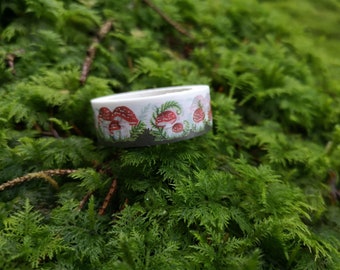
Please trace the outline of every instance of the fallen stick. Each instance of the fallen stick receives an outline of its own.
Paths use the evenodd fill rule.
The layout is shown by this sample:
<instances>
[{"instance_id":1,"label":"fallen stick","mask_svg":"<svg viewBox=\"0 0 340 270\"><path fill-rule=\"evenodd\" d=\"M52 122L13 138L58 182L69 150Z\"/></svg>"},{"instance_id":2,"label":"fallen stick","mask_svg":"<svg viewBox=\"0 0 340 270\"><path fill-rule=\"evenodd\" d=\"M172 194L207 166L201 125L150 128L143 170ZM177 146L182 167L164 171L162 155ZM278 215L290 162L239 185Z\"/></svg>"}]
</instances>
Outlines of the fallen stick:
<instances>
[{"instance_id":1,"label":"fallen stick","mask_svg":"<svg viewBox=\"0 0 340 270\"><path fill-rule=\"evenodd\" d=\"M336 172L332 170L333 171L329 171L328 182L328 183L330 190L329 192L331 204L335 205L338 202L340 198L340 192L337 188L337 177L338 179Z\"/></svg>"},{"instance_id":2,"label":"fallen stick","mask_svg":"<svg viewBox=\"0 0 340 270\"><path fill-rule=\"evenodd\" d=\"M48 170L37 172L30 173L25 175L11 180L0 185L0 191L2 191L6 189L30 180L35 179L43 179L50 183L53 187L57 189L59 188L58 183L50 176L57 175L63 175L70 174L76 171L77 170L67 169L56 169L54 170Z\"/></svg>"},{"instance_id":3,"label":"fallen stick","mask_svg":"<svg viewBox=\"0 0 340 270\"><path fill-rule=\"evenodd\" d=\"M174 21L160 9L149 0L143 0L147 5L155 11L166 21L171 25L179 32L184 35L190 38L192 38L192 36L189 32L176 22Z\"/></svg>"},{"instance_id":4,"label":"fallen stick","mask_svg":"<svg viewBox=\"0 0 340 270\"><path fill-rule=\"evenodd\" d=\"M96 37L94 37L92 42L87 51L87 55L85 59L83 64L82 69L80 80L81 85L84 85L86 81L93 61L95 57L97 48L100 42L107 34L111 29L113 24L114 23L110 20L104 23L100 29Z\"/></svg>"},{"instance_id":5,"label":"fallen stick","mask_svg":"<svg viewBox=\"0 0 340 270\"><path fill-rule=\"evenodd\" d=\"M6 58L7 63L12 74L15 75L16 73L15 67L14 65L14 61L16 57L16 55L11 53L7 55Z\"/></svg>"},{"instance_id":6,"label":"fallen stick","mask_svg":"<svg viewBox=\"0 0 340 270\"><path fill-rule=\"evenodd\" d=\"M78 210L82 210L82 209L87 201L88 201L90 197L93 193L93 191L89 191L83 198L80 203L78 209Z\"/></svg>"},{"instance_id":7,"label":"fallen stick","mask_svg":"<svg viewBox=\"0 0 340 270\"><path fill-rule=\"evenodd\" d=\"M110 187L109 191L106 196L102 205L98 212L99 215L104 215L106 209L109 203L113 196L116 192L117 188L117 181L118 180L114 179Z\"/></svg>"}]
</instances>

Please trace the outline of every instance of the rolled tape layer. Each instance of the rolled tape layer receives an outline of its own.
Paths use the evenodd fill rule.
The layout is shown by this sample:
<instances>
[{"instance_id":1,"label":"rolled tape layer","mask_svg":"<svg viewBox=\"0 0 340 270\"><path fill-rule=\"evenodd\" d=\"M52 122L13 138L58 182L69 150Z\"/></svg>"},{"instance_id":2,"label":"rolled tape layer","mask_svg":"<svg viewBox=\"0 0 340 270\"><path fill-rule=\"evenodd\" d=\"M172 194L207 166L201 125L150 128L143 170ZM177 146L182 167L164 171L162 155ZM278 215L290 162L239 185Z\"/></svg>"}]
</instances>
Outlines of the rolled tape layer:
<instances>
[{"instance_id":1,"label":"rolled tape layer","mask_svg":"<svg viewBox=\"0 0 340 270\"><path fill-rule=\"evenodd\" d=\"M188 85L184 86L179 86L141 90L125 93L116 94L92 99L91 103L94 113L96 128L99 140L104 144L119 147L139 147L174 142L191 138L202 135L209 131L212 126L212 114L210 102L210 90L208 85Z\"/></svg>"}]
</instances>

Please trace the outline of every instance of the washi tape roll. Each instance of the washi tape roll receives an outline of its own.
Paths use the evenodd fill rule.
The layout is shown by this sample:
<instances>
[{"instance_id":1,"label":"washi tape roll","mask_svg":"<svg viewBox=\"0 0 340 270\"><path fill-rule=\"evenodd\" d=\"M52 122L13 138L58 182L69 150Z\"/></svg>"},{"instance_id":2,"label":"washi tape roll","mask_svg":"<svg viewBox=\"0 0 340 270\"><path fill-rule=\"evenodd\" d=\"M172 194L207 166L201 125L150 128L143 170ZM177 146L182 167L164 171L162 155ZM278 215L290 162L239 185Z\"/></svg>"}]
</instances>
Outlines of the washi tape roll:
<instances>
[{"instance_id":1,"label":"washi tape roll","mask_svg":"<svg viewBox=\"0 0 340 270\"><path fill-rule=\"evenodd\" d=\"M125 93L121 93L92 99L91 103L94 113L96 128L99 140L105 144L120 147L135 147L148 146L179 141L202 135L209 131L212 126L212 114L210 102L210 90L208 85L189 85L185 86L179 86L141 90Z\"/></svg>"}]
</instances>

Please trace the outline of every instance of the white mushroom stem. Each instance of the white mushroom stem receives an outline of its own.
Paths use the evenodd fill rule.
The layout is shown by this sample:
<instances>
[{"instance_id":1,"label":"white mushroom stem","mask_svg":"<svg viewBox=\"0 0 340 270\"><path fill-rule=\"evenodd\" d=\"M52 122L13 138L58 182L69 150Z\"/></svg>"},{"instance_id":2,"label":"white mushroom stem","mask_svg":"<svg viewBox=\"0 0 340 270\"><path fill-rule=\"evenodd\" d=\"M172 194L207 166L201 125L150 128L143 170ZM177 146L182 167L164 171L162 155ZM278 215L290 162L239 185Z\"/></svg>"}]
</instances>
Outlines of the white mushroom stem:
<instances>
[{"instance_id":1,"label":"white mushroom stem","mask_svg":"<svg viewBox=\"0 0 340 270\"><path fill-rule=\"evenodd\" d=\"M132 127L129 122L124 119L120 117L115 117L115 120L119 121L119 126L120 124L121 129L114 133L121 135L120 136L121 139L128 138L130 135L131 129Z\"/></svg>"},{"instance_id":2,"label":"white mushroom stem","mask_svg":"<svg viewBox=\"0 0 340 270\"><path fill-rule=\"evenodd\" d=\"M165 123L162 125L164 130L167 130L172 128L173 124L170 122L166 122L168 123Z\"/></svg>"}]
</instances>

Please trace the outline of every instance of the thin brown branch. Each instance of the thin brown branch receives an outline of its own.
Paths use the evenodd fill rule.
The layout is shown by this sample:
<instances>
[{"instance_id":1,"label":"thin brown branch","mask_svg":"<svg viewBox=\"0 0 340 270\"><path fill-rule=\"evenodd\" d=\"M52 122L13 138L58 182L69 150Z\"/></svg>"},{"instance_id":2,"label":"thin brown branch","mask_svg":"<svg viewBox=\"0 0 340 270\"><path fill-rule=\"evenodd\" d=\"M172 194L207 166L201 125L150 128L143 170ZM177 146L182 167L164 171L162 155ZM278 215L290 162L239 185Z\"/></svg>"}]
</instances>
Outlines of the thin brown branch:
<instances>
[{"instance_id":1,"label":"thin brown branch","mask_svg":"<svg viewBox=\"0 0 340 270\"><path fill-rule=\"evenodd\" d=\"M330 190L329 194L330 198L331 204L335 205L338 201L340 198L340 192L337 188L337 183L338 177L335 171L332 170L328 172L328 183Z\"/></svg>"},{"instance_id":2,"label":"thin brown branch","mask_svg":"<svg viewBox=\"0 0 340 270\"><path fill-rule=\"evenodd\" d=\"M109 191L106 196L102 205L98 212L99 215L104 215L106 209L110 201L115 193L116 193L117 189L117 181L118 180L114 179L110 187Z\"/></svg>"},{"instance_id":3,"label":"thin brown branch","mask_svg":"<svg viewBox=\"0 0 340 270\"><path fill-rule=\"evenodd\" d=\"M36 176L38 177L35 178L39 177L50 183L55 189L59 189L59 186L57 181L55 180L50 176L46 174L42 173Z\"/></svg>"},{"instance_id":4,"label":"thin brown branch","mask_svg":"<svg viewBox=\"0 0 340 270\"><path fill-rule=\"evenodd\" d=\"M40 133L44 132L43 131L43 130L39 124L35 122L34 125L33 125L36 130Z\"/></svg>"},{"instance_id":5,"label":"thin brown branch","mask_svg":"<svg viewBox=\"0 0 340 270\"><path fill-rule=\"evenodd\" d=\"M120 207L119 211L123 211L128 205L128 198L126 198L122 206Z\"/></svg>"},{"instance_id":6,"label":"thin brown branch","mask_svg":"<svg viewBox=\"0 0 340 270\"><path fill-rule=\"evenodd\" d=\"M86 194L81 201L79 205L78 210L82 210L82 209L87 201L88 201L90 197L93 193L93 191L90 191L87 193Z\"/></svg>"},{"instance_id":7,"label":"thin brown branch","mask_svg":"<svg viewBox=\"0 0 340 270\"><path fill-rule=\"evenodd\" d=\"M77 135L82 136L83 136L83 134L81 130L78 128L80 127L78 127L74 124L73 123L72 127L74 131L75 131Z\"/></svg>"},{"instance_id":8,"label":"thin brown branch","mask_svg":"<svg viewBox=\"0 0 340 270\"><path fill-rule=\"evenodd\" d=\"M159 8L149 0L143 0L147 5L155 11L167 22L172 26L179 32L184 35L190 38L192 38L192 36L189 32L176 22L173 20L167 15Z\"/></svg>"},{"instance_id":9,"label":"thin brown branch","mask_svg":"<svg viewBox=\"0 0 340 270\"><path fill-rule=\"evenodd\" d=\"M15 70L14 61L16 57L16 55L12 53L8 54L7 54L6 58L7 64L9 66L9 70L10 69L12 74L15 75L16 71Z\"/></svg>"},{"instance_id":10,"label":"thin brown branch","mask_svg":"<svg viewBox=\"0 0 340 270\"><path fill-rule=\"evenodd\" d=\"M58 188L58 183L50 176L59 175L66 175L74 172L77 170L67 169L57 169L53 170L48 170L37 172L30 173L20 177L11 180L0 185L0 191L2 191L6 189L25 182L28 181L35 179L43 179L51 184L54 188Z\"/></svg>"},{"instance_id":11,"label":"thin brown branch","mask_svg":"<svg viewBox=\"0 0 340 270\"><path fill-rule=\"evenodd\" d=\"M54 170L49 170L41 171L44 173L50 175L67 175L73 173L77 171L77 169L52 169Z\"/></svg>"},{"instance_id":12,"label":"thin brown branch","mask_svg":"<svg viewBox=\"0 0 340 270\"><path fill-rule=\"evenodd\" d=\"M15 67L15 63L16 59L20 58L25 52L25 50L23 49L18 49L13 52L9 52L7 53L5 58L6 64L9 68L9 69L14 76L16 73Z\"/></svg>"},{"instance_id":13,"label":"thin brown branch","mask_svg":"<svg viewBox=\"0 0 340 270\"><path fill-rule=\"evenodd\" d=\"M127 59L127 63L130 70L131 71L133 71L134 66L133 68L133 62L131 57L128 57Z\"/></svg>"},{"instance_id":14,"label":"thin brown branch","mask_svg":"<svg viewBox=\"0 0 340 270\"><path fill-rule=\"evenodd\" d=\"M56 130L54 128L53 123L50 123L50 130L48 131L44 131L41 126L37 123L34 123L34 127L41 135L54 137L56 138L60 138L60 136Z\"/></svg>"},{"instance_id":15,"label":"thin brown branch","mask_svg":"<svg viewBox=\"0 0 340 270\"><path fill-rule=\"evenodd\" d=\"M50 131L53 137L58 138L60 138L60 136L57 131L54 127L53 123L50 123Z\"/></svg>"},{"instance_id":16,"label":"thin brown branch","mask_svg":"<svg viewBox=\"0 0 340 270\"><path fill-rule=\"evenodd\" d=\"M93 61L95 57L98 46L99 45L101 40L105 37L110 30L111 30L113 24L114 23L110 20L104 23L100 29L96 37L94 37L92 42L87 51L87 55L84 61L81 74L80 81L81 84L84 85L86 81Z\"/></svg>"}]
</instances>

